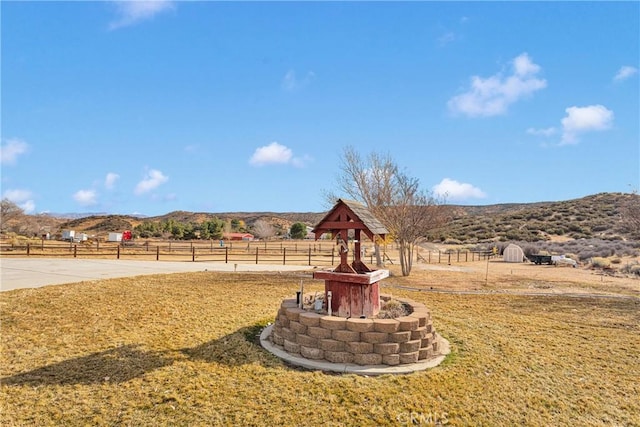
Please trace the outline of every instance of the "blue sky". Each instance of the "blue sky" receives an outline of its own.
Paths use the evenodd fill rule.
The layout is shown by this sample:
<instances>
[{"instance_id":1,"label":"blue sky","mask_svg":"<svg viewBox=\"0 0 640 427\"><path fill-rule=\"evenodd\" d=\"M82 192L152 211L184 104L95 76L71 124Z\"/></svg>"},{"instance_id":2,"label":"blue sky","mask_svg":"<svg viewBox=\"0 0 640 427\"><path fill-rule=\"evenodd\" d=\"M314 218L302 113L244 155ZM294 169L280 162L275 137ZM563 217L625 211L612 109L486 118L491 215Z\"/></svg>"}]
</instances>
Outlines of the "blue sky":
<instances>
[{"instance_id":1,"label":"blue sky","mask_svg":"<svg viewBox=\"0 0 640 427\"><path fill-rule=\"evenodd\" d=\"M567 200L601 192L628 192L640 188L639 76L640 2L16 2L1 2L2 78L1 193L30 213L94 212L159 215L176 210L207 212L244 211L321 212L329 208L323 197L324 190L334 190L342 151L349 145L365 156L372 152L390 155L407 174L419 179L423 189L447 196L449 203L475 205Z\"/></svg>"}]
</instances>

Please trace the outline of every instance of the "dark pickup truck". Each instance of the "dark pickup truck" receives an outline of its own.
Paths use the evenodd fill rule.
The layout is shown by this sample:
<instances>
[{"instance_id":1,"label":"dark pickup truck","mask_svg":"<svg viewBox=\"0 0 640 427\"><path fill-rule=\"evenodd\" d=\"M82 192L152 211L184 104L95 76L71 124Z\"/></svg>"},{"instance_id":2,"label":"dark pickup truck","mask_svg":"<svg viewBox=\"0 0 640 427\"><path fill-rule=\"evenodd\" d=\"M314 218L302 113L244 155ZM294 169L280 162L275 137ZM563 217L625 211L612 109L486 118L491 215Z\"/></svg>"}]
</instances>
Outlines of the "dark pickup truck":
<instances>
[{"instance_id":1,"label":"dark pickup truck","mask_svg":"<svg viewBox=\"0 0 640 427\"><path fill-rule=\"evenodd\" d=\"M528 255L527 258L532 262L538 265L545 264L553 265L552 257L553 256L549 255L531 254L533 255Z\"/></svg>"}]
</instances>

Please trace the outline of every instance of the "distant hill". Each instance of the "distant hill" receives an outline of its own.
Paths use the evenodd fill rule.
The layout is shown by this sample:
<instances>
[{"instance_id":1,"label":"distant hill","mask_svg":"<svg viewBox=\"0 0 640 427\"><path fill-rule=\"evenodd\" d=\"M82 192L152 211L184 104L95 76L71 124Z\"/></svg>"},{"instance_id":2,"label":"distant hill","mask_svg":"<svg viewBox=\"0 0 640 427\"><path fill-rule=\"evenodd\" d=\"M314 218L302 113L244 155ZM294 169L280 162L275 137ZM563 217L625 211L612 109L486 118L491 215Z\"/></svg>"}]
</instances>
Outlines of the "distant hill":
<instances>
[{"instance_id":1,"label":"distant hill","mask_svg":"<svg viewBox=\"0 0 640 427\"><path fill-rule=\"evenodd\" d=\"M454 213L453 219L447 226L435 231L431 238L438 241L457 241L471 243L493 240L507 240L530 241L546 240L555 236L570 239L588 238L617 239L631 239L620 226L621 209L631 198L640 196L627 193L601 193L578 199L554 202L514 203L479 206L452 206ZM216 218L226 221L236 219L244 221L249 231L257 220L264 220L272 224L276 230L287 231L294 222L301 222L313 226L321 220L325 212L284 213L268 212L237 212L215 213L175 211L164 215L144 218L124 215L97 215L70 220L59 219L57 232L70 229L91 234L100 235L132 228L145 221L169 221L200 223Z\"/></svg>"},{"instance_id":2,"label":"distant hill","mask_svg":"<svg viewBox=\"0 0 640 427\"><path fill-rule=\"evenodd\" d=\"M467 242L480 242L493 239L502 240L537 241L560 236L571 239L589 238L614 239L626 239L631 238L621 226L620 221L622 207L629 202L631 197L640 198L640 196L626 193L602 193L572 200L555 202L541 202L521 204L505 204L482 206L455 206L455 219L433 236L442 239L452 239Z\"/></svg>"}]
</instances>

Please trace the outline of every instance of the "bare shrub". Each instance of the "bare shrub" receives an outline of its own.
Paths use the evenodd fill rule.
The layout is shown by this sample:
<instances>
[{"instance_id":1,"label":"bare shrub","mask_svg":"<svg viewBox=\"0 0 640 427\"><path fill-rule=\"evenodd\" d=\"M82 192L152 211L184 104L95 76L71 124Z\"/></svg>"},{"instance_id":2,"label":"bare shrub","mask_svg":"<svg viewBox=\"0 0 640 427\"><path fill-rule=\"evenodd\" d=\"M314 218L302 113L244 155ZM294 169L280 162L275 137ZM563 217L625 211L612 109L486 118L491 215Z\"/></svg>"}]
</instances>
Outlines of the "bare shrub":
<instances>
[{"instance_id":1,"label":"bare shrub","mask_svg":"<svg viewBox=\"0 0 640 427\"><path fill-rule=\"evenodd\" d=\"M609 259L601 257L595 257L591 259L591 266L594 268L599 268L603 269L605 268L609 268L611 263Z\"/></svg>"},{"instance_id":2,"label":"bare shrub","mask_svg":"<svg viewBox=\"0 0 640 427\"><path fill-rule=\"evenodd\" d=\"M377 317L379 318L390 319L396 318L408 315L409 314L406 305L397 300L393 299L389 299L383 303Z\"/></svg>"}]
</instances>

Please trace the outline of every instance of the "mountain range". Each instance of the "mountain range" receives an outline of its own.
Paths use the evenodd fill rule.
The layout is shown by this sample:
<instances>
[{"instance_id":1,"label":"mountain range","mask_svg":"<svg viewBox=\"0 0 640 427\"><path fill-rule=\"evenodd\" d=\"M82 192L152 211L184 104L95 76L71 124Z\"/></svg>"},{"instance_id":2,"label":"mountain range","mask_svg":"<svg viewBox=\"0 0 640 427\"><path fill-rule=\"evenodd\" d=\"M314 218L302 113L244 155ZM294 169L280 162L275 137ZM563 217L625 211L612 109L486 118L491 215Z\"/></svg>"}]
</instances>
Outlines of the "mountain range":
<instances>
[{"instance_id":1,"label":"mountain range","mask_svg":"<svg viewBox=\"0 0 640 427\"><path fill-rule=\"evenodd\" d=\"M547 240L557 236L564 239L598 238L612 240L627 240L633 238L621 223L622 212L629 203L640 203L640 196L628 193L600 193L573 200L551 202L515 203L475 206L451 205L453 216L451 221L444 227L433 232L430 240L474 243L495 239L527 241ZM184 223L200 223L215 218L226 221L237 219L243 221L249 231L258 220L268 221L278 232L287 231L294 222L301 222L314 227L323 217L326 212L231 212L217 213L174 211L161 216L145 217L140 216L99 214L79 217L73 219L63 218L55 218L55 232L72 229L78 232L99 235L133 228L137 225L147 221L161 222L171 220Z\"/></svg>"}]
</instances>

